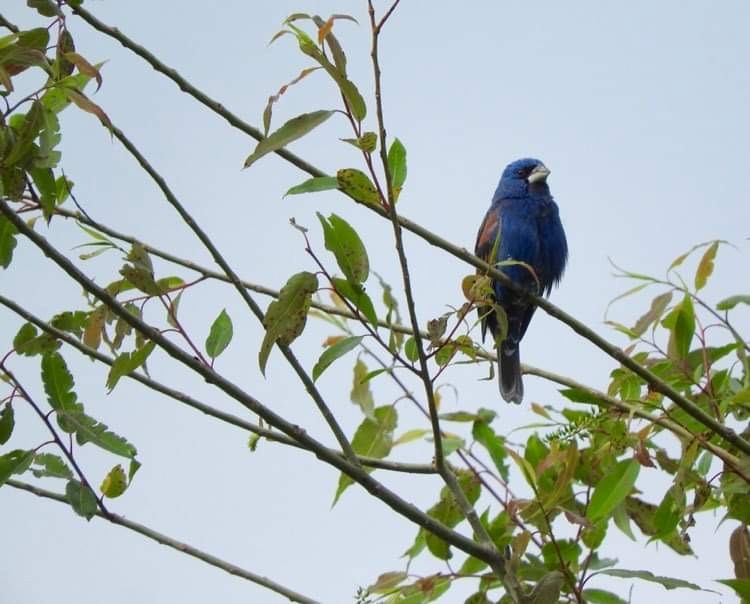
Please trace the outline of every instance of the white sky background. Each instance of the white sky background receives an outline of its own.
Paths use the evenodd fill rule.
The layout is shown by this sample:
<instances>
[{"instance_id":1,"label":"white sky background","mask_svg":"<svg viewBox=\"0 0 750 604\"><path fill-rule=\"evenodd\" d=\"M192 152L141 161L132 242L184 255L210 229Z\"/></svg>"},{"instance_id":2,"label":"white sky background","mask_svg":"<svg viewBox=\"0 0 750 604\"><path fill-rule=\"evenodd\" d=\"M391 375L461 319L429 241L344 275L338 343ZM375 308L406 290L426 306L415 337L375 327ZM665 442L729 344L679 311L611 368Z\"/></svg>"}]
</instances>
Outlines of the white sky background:
<instances>
[{"instance_id":1,"label":"white sky background","mask_svg":"<svg viewBox=\"0 0 750 604\"><path fill-rule=\"evenodd\" d=\"M601 323L607 302L631 284L613 279L607 257L630 269L661 275L673 258L696 243L719 237L739 246L720 249L716 273L704 294L710 301L747 291L748 157L748 3L633 2L617 7L595 2L463 3L403 1L383 34L381 54L388 135L400 137L408 151L409 176L398 208L405 216L469 249L505 163L520 156L539 156L552 170L550 181L568 236L572 261L553 301L615 342L624 340ZM129 491L110 508L327 603L351 602L357 585L367 585L382 571L401 569L400 557L418 529L354 486L329 510L338 476L307 454L264 442L251 455L246 435L123 380L111 396L104 395L104 371L63 348L88 411L136 443L143 466ZM321 256L333 267L333 258L324 250L315 211L339 213L362 233L373 267L395 286L400 282L389 225L335 193L282 199L283 192L307 176L274 155L241 172L240 167L255 143L197 104L136 57L73 16L68 22L80 52L93 62L107 59L103 87L94 99L155 165L244 279L279 288L291 273L314 268L288 218L307 226ZM5 555L0 569L1 603L126 602L282 602L283 598L97 519L87 524L64 506L6 488L0 490ZM290 37L266 47L286 15L299 11L354 14L363 25L337 21L335 30L347 49L351 75L368 101L371 94L365 2L222 2L209 9L196 3L85 2L86 9L120 29L249 122L259 126L266 98L309 64ZM64 170L76 183L77 198L92 216L156 245L209 266L208 256L141 170L92 116L68 108L63 119ZM201 344L215 315L225 306L234 321L235 339L216 366L277 412L333 443L315 409L277 351L272 352L265 381L256 367L261 330L230 287L203 284L185 295L179 313ZM716 587L711 580L733 576L726 538L735 525L704 514L691 535L698 558L680 558L663 546L629 542L612 526L603 555L619 558L621 568L646 569ZM603 389L614 364L565 326L538 312L521 349L524 361ZM79 292L27 242L20 243L14 265L0 277L1 290L44 317L83 303ZM495 408L501 415L495 426L502 433L534 420L527 403L565 404L552 385L527 376L525 405L505 406L494 382L482 382L484 367L448 371L445 379L461 391L458 402L446 391L444 410ZM462 302L460 280L470 269L407 233L406 238L421 323ZM336 139L352 135L343 117L337 116L290 148L328 172L361 165L354 149ZM337 90L320 71L289 91L275 108L274 126L301 112L338 106ZM330 369L318 382L350 435L362 417L348 400L353 354ZM245 411L155 354L151 362L153 376L243 417ZM664 589L638 582L632 600L697 603L734 601L733 597ZM436 478L378 475L424 509L437 499ZM313 365L331 328L314 319L294 348L307 368ZM16 404L18 427L11 446L34 446L46 438L33 417ZM121 262L114 254L83 264L102 284L114 279ZM95 485L117 459L83 449L82 460ZM84 234L56 220L53 238L64 250L84 241ZM649 304L644 298L614 307L611 317L630 324ZM43 401L37 360L13 363ZM23 27L40 22L17 0L2 13ZM396 455L405 460L429 462L429 446L407 445ZM396 392L384 377L374 383L377 404L391 403ZM0 320L6 343L22 323L5 311ZM628 596L629 581L614 579L591 584ZM401 431L421 425L417 415L401 403ZM667 486L657 478L645 498L658 502ZM157 263L158 275L192 275ZM443 600L457 603L466 587L456 587ZM445 569L433 561L415 567L425 572ZM375 129L373 104L369 102L368 129Z\"/></svg>"}]
</instances>

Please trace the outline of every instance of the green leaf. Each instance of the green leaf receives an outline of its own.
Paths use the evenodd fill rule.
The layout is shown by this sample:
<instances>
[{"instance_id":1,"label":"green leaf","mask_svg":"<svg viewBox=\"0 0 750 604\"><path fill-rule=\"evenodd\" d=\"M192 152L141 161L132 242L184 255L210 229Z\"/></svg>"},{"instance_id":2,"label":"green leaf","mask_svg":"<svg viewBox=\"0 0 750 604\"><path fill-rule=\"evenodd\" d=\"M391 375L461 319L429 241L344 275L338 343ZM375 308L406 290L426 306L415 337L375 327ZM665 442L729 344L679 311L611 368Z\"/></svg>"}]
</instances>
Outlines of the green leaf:
<instances>
[{"instance_id":1,"label":"green leaf","mask_svg":"<svg viewBox=\"0 0 750 604\"><path fill-rule=\"evenodd\" d=\"M653 538L661 538L669 536L676 528L685 511L685 507L686 503L684 489L674 484L665 494L655 513L654 520L657 531Z\"/></svg>"},{"instance_id":2,"label":"green leaf","mask_svg":"<svg viewBox=\"0 0 750 604\"><path fill-rule=\"evenodd\" d=\"M404 345L404 353L406 357L410 362L415 363L418 359L418 351L415 339L412 335L406 341Z\"/></svg>"},{"instance_id":3,"label":"green leaf","mask_svg":"<svg viewBox=\"0 0 750 604\"><path fill-rule=\"evenodd\" d=\"M608 591L597 589L587 589L583 591L584 600L589 604L628 604L627 601Z\"/></svg>"},{"instance_id":4,"label":"green leaf","mask_svg":"<svg viewBox=\"0 0 750 604\"><path fill-rule=\"evenodd\" d=\"M155 343L150 341L144 345L131 352L125 352L118 355L111 366L106 383L107 388L111 392L115 387L121 377L128 375L143 365L151 354L155 347Z\"/></svg>"},{"instance_id":5,"label":"green leaf","mask_svg":"<svg viewBox=\"0 0 750 604\"><path fill-rule=\"evenodd\" d=\"M379 193L368 176L360 170L354 169L340 169L337 173L338 188L357 201L367 204L374 205L379 205L381 201Z\"/></svg>"},{"instance_id":6,"label":"green leaf","mask_svg":"<svg viewBox=\"0 0 750 604\"><path fill-rule=\"evenodd\" d=\"M351 401L359 406L365 416L374 420L374 398L369 384L369 380L365 379L369 376L367 365L358 357L353 370L353 382L350 397Z\"/></svg>"},{"instance_id":7,"label":"green leaf","mask_svg":"<svg viewBox=\"0 0 750 604\"><path fill-rule=\"evenodd\" d=\"M377 134L374 132L365 132L360 138L352 138L340 139L344 142L346 142L367 153L371 153L376 149L377 143Z\"/></svg>"},{"instance_id":8,"label":"green leaf","mask_svg":"<svg viewBox=\"0 0 750 604\"><path fill-rule=\"evenodd\" d=\"M89 520L96 515L97 507L97 500L96 496L92 490L77 480L71 480L67 483L65 491L66 498L76 513L81 516Z\"/></svg>"},{"instance_id":9,"label":"green leaf","mask_svg":"<svg viewBox=\"0 0 750 604\"><path fill-rule=\"evenodd\" d=\"M750 295L735 295L724 299L717 304L717 310L729 310L733 309L736 305L741 304L750 305ZM2 257L0 254L0 258Z\"/></svg>"},{"instance_id":10,"label":"green leaf","mask_svg":"<svg viewBox=\"0 0 750 604\"><path fill-rule=\"evenodd\" d=\"M387 457L392 448L394 431L397 425L398 417L395 407L388 405L379 407L374 410L375 420L366 418L357 429L351 442L354 452L359 455L381 459ZM354 481L346 475L341 473L332 505L335 505L342 494ZM372 468L367 468L368 472L372 472Z\"/></svg>"},{"instance_id":11,"label":"green leaf","mask_svg":"<svg viewBox=\"0 0 750 604\"><path fill-rule=\"evenodd\" d=\"M357 284L365 282L369 275L369 261L365 247L356 231L346 221L335 214L331 214L327 220L318 212L317 215L323 228L326 248L334 254L340 268L349 282Z\"/></svg>"},{"instance_id":12,"label":"green leaf","mask_svg":"<svg viewBox=\"0 0 750 604\"><path fill-rule=\"evenodd\" d=\"M447 486L441 489L439 501L426 512L429 516L452 528L464 519L464 515L459 504ZM455 472L458 484L469 502L473 505L479 498L481 491L481 486L479 480L473 472L466 470L460 470ZM429 532L425 538L427 547L434 556L442 560L447 560L452 556L448 543Z\"/></svg>"},{"instance_id":13,"label":"green leaf","mask_svg":"<svg viewBox=\"0 0 750 604\"><path fill-rule=\"evenodd\" d=\"M233 327L231 319L224 308L212 324L210 331L205 343L205 348L208 355L211 359L215 359L224 351L231 341L233 336Z\"/></svg>"},{"instance_id":14,"label":"green leaf","mask_svg":"<svg viewBox=\"0 0 750 604\"><path fill-rule=\"evenodd\" d=\"M18 45L28 48L35 48L44 52L45 52L50 38L48 28L40 27L29 30L19 32L17 37L18 39Z\"/></svg>"},{"instance_id":15,"label":"green leaf","mask_svg":"<svg viewBox=\"0 0 750 604\"><path fill-rule=\"evenodd\" d=\"M259 353L259 364L261 371L265 376L265 367L273 344L277 342L283 345L288 345L301 334L304 329L313 293L318 289L318 281L317 276L309 272L301 272L290 277L285 286L281 288L278 299L271 302L264 317L263 322L266 332Z\"/></svg>"},{"instance_id":16,"label":"green leaf","mask_svg":"<svg viewBox=\"0 0 750 604\"><path fill-rule=\"evenodd\" d=\"M367 319L373 326L376 331L378 326L376 312L372 301L364 289L362 285L348 281L344 279L333 277L332 279L336 292L354 304L354 305Z\"/></svg>"},{"instance_id":17,"label":"green leaf","mask_svg":"<svg viewBox=\"0 0 750 604\"><path fill-rule=\"evenodd\" d=\"M0 487L9 479L11 475L23 473L27 469L34 457L34 450L27 450L17 449L0 456Z\"/></svg>"},{"instance_id":18,"label":"green leaf","mask_svg":"<svg viewBox=\"0 0 750 604\"><path fill-rule=\"evenodd\" d=\"M291 119L278 129L272 133L266 138L259 142L252 154L249 155L244 164L245 168L249 167L256 161L268 153L274 152L282 148L305 135L324 122L334 114L334 111L326 110L320 110L313 112L303 114Z\"/></svg>"},{"instance_id":19,"label":"green leaf","mask_svg":"<svg viewBox=\"0 0 750 604\"><path fill-rule=\"evenodd\" d=\"M671 357L679 359L685 359L689 352L691 343L695 330L695 317L693 303L689 295L686 295L681 303L677 306L666 316L662 322L663 326L670 330L670 336L668 344L668 351Z\"/></svg>"},{"instance_id":20,"label":"green leaf","mask_svg":"<svg viewBox=\"0 0 750 604\"><path fill-rule=\"evenodd\" d=\"M537 481L535 472L533 467L529 461L523 457L522 457L511 448L506 448L507 453L509 454L521 471L528 484L534 489L537 490Z\"/></svg>"},{"instance_id":21,"label":"green leaf","mask_svg":"<svg viewBox=\"0 0 750 604\"><path fill-rule=\"evenodd\" d=\"M7 402L0 413L0 445L4 444L9 440L14 428L15 423L14 416L14 411L11 403Z\"/></svg>"},{"instance_id":22,"label":"green leaf","mask_svg":"<svg viewBox=\"0 0 750 604\"><path fill-rule=\"evenodd\" d=\"M386 594L390 592L408 577L407 573L400 571L392 571L380 575L374 583L367 588L369 593L381 593Z\"/></svg>"},{"instance_id":23,"label":"green leaf","mask_svg":"<svg viewBox=\"0 0 750 604\"><path fill-rule=\"evenodd\" d=\"M560 389L559 391L562 395L573 402L597 405L601 402L601 399L588 391L576 388Z\"/></svg>"},{"instance_id":24,"label":"green leaf","mask_svg":"<svg viewBox=\"0 0 750 604\"><path fill-rule=\"evenodd\" d=\"M717 252L719 244L719 241L714 241L706 251L701 259L697 268L694 281L696 292L701 289L706 285L708 279L713 272L714 268L714 262Z\"/></svg>"},{"instance_id":25,"label":"green leaf","mask_svg":"<svg viewBox=\"0 0 750 604\"><path fill-rule=\"evenodd\" d=\"M649 571L642 571L619 569L604 569L595 574L602 574L622 578L634 578L646 581L660 584L668 590L679 588L685 588L693 590L703 590L700 586L681 579L672 578L668 577L655 575Z\"/></svg>"},{"instance_id":26,"label":"green leaf","mask_svg":"<svg viewBox=\"0 0 750 604\"><path fill-rule=\"evenodd\" d=\"M750 579L726 579L716 581L733 589L737 595L747 601L750 601ZM742 604L745 604L744 600Z\"/></svg>"},{"instance_id":27,"label":"green leaf","mask_svg":"<svg viewBox=\"0 0 750 604\"><path fill-rule=\"evenodd\" d=\"M507 455L505 447L505 439L497 435L492 427L487 423L483 421L478 421L473 424L472 434L475 440L483 446L487 451L500 474L504 480L508 481L508 473L509 469L506 462Z\"/></svg>"},{"instance_id":28,"label":"green leaf","mask_svg":"<svg viewBox=\"0 0 750 604\"><path fill-rule=\"evenodd\" d=\"M75 432L78 444L83 445L89 442L113 454L127 458L134 458L137 454L136 448L123 437L109 430L108 426L100 422L80 411L63 411L58 413L59 421L65 424L67 432Z\"/></svg>"},{"instance_id":29,"label":"green leaf","mask_svg":"<svg viewBox=\"0 0 750 604\"><path fill-rule=\"evenodd\" d=\"M73 409L77 399L77 394L73 391L74 383L73 378L67 367L64 358L58 353L54 352L43 355L41 362L41 374L44 387L50 405L56 412Z\"/></svg>"},{"instance_id":30,"label":"green leaf","mask_svg":"<svg viewBox=\"0 0 750 604\"><path fill-rule=\"evenodd\" d=\"M27 0L27 6L36 9L39 14L46 17L56 17L62 14L56 3L51 0Z\"/></svg>"},{"instance_id":31,"label":"green leaf","mask_svg":"<svg viewBox=\"0 0 750 604\"><path fill-rule=\"evenodd\" d=\"M313 381L317 381L321 374L336 360L358 346L362 340L364 336L351 336L338 341L333 345L325 349L319 358L312 371Z\"/></svg>"},{"instance_id":32,"label":"green leaf","mask_svg":"<svg viewBox=\"0 0 750 604\"><path fill-rule=\"evenodd\" d=\"M395 201L397 200L407 176L406 149L398 138L395 138L389 149L387 159L391 179L392 193Z\"/></svg>"},{"instance_id":33,"label":"green leaf","mask_svg":"<svg viewBox=\"0 0 750 604\"><path fill-rule=\"evenodd\" d=\"M35 326L30 323L26 323L20 328L13 341L13 348L18 354L26 356L34 356L53 352L61 346L61 343L52 336L44 332L39 335Z\"/></svg>"},{"instance_id":34,"label":"green leaf","mask_svg":"<svg viewBox=\"0 0 750 604\"><path fill-rule=\"evenodd\" d=\"M615 507L613 513L613 519L616 527L633 541L636 541L630 525L630 519L624 501Z\"/></svg>"},{"instance_id":35,"label":"green leaf","mask_svg":"<svg viewBox=\"0 0 750 604\"><path fill-rule=\"evenodd\" d=\"M73 479L73 473L63 459L57 455L46 453L41 453L34 456L33 464L38 467L32 467L32 472L37 478L46 477L50 477L66 479Z\"/></svg>"},{"instance_id":36,"label":"green leaf","mask_svg":"<svg viewBox=\"0 0 750 604\"><path fill-rule=\"evenodd\" d=\"M124 493L127 488L128 484L125 472L122 466L118 464L110 470L110 471L104 479L100 487L100 490L105 497L112 498L118 497Z\"/></svg>"},{"instance_id":37,"label":"green leaf","mask_svg":"<svg viewBox=\"0 0 750 604\"><path fill-rule=\"evenodd\" d=\"M652 324L660 320L662 316L672 299L672 292L669 291L657 296L652 300L650 308L645 314L641 316L631 330L638 336L643 335Z\"/></svg>"},{"instance_id":38,"label":"green leaf","mask_svg":"<svg viewBox=\"0 0 750 604\"><path fill-rule=\"evenodd\" d=\"M339 185L338 179L336 177L325 176L321 177L314 177L307 180L300 184L290 188L285 194L284 196L315 192L323 191L327 190L338 189Z\"/></svg>"},{"instance_id":39,"label":"green leaf","mask_svg":"<svg viewBox=\"0 0 750 604\"><path fill-rule=\"evenodd\" d=\"M14 225L4 216L0 216L0 266L3 268L7 268L12 261L13 253L17 243L16 238L17 231Z\"/></svg>"},{"instance_id":40,"label":"green leaf","mask_svg":"<svg viewBox=\"0 0 750 604\"><path fill-rule=\"evenodd\" d=\"M615 507L625 499L630 494L638 476L641 466L635 459L619 461L612 470L606 474L595 488L591 498L587 512L587 517L593 522L607 517L614 511Z\"/></svg>"},{"instance_id":41,"label":"green leaf","mask_svg":"<svg viewBox=\"0 0 750 604\"><path fill-rule=\"evenodd\" d=\"M394 440L393 445L394 447L398 445L407 444L414 441L418 440L431 433L431 430L427 429L414 429L403 433L399 437Z\"/></svg>"},{"instance_id":42,"label":"green leaf","mask_svg":"<svg viewBox=\"0 0 750 604\"><path fill-rule=\"evenodd\" d=\"M556 604L559 602L560 594L565 578L562 572L557 570L553 570L541 577L528 597L529 604Z\"/></svg>"},{"instance_id":43,"label":"green leaf","mask_svg":"<svg viewBox=\"0 0 750 604\"><path fill-rule=\"evenodd\" d=\"M154 281L153 271L141 266L133 266L125 264L119 272L125 279L139 290L149 295L156 296L162 295L165 291Z\"/></svg>"}]
</instances>

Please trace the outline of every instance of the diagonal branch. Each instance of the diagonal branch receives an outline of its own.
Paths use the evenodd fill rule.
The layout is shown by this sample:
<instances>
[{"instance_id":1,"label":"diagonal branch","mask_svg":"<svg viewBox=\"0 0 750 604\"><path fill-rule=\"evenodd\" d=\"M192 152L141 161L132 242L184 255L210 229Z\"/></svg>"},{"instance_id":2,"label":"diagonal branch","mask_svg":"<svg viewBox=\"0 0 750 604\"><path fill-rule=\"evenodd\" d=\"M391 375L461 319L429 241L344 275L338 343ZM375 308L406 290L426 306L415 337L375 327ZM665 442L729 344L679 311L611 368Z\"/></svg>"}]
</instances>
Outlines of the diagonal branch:
<instances>
[{"instance_id":1,"label":"diagonal branch","mask_svg":"<svg viewBox=\"0 0 750 604\"><path fill-rule=\"evenodd\" d=\"M303 604L317 604L318 601L298 593L265 577L249 571L188 544L177 540L137 522L113 513L105 514L97 511L96 515L112 523L123 527L140 534L161 544L193 557L233 575L244 579L266 588L287 598L292 602ZM5 483L14 488L28 492L40 497L70 505L65 496L15 479L10 479Z\"/></svg>"},{"instance_id":2,"label":"diagonal branch","mask_svg":"<svg viewBox=\"0 0 750 604\"><path fill-rule=\"evenodd\" d=\"M205 232L183 205L179 201L171 190L162 176L157 172L129 139L124 134L119 128L112 126L111 130L113 134L125 147L157 185L167 201L177 212L183 220L210 253L214 260L222 269L257 319L263 324L264 313L242 284L238 276ZM352 448L342 429L309 375L302 366L288 345L277 342L279 348L301 381L334 435L346 457L353 463L358 464L357 457Z\"/></svg>"},{"instance_id":3,"label":"diagonal branch","mask_svg":"<svg viewBox=\"0 0 750 604\"><path fill-rule=\"evenodd\" d=\"M211 368L201 363L162 335L159 331L129 312L108 292L97 285L83 273L64 255L30 227L8 205L4 200L0 199L0 211L17 229L84 289L110 308L112 312L157 345L170 356L194 372L260 417L270 425L309 448L323 461L343 472L398 513L463 551L490 564L497 563L497 553L435 520L375 479L357 463L353 463L334 452L312 437L302 428L284 419L252 396Z\"/></svg>"},{"instance_id":4,"label":"diagonal branch","mask_svg":"<svg viewBox=\"0 0 750 604\"><path fill-rule=\"evenodd\" d=\"M311 452L310 448L282 433L267 429L204 403L185 393L174 389L137 372L131 372L126 376L156 392L163 394L185 405L216 419L272 441ZM87 356L109 366L114 363L114 359L84 344L72 335L57 328L42 320L6 297L0 295L0 304L55 338L65 342ZM431 474L436 472L431 464L415 464L362 456L357 457L363 465L374 468L416 474ZM343 453L329 448L330 453L343 457Z\"/></svg>"},{"instance_id":5,"label":"diagonal branch","mask_svg":"<svg viewBox=\"0 0 750 604\"><path fill-rule=\"evenodd\" d=\"M664 395L698 421L746 454L750 454L750 444L733 430L715 420L650 371L633 360L618 348L579 321L544 298L526 293L530 300L551 316L569 326L572 330L645 380L654 390ZM177 84L179 88L225 119L229 124L257 140L263 140L263 133L244 121L182 77L172 68L168 67L151 53L115 28L107 26L81 7L72 7L73 12L103 34L111 37L146 61L155 69ZM398 221L401 226L429 243L509 286L514 286L501 271L489 265L469 252L399 214ZM313 176L327 176L325 172L289 151L282 149L275 152L288 162ZM375 205L361 204L385 218L390 218L387 211Z\"/></svg>"}]
</instances>

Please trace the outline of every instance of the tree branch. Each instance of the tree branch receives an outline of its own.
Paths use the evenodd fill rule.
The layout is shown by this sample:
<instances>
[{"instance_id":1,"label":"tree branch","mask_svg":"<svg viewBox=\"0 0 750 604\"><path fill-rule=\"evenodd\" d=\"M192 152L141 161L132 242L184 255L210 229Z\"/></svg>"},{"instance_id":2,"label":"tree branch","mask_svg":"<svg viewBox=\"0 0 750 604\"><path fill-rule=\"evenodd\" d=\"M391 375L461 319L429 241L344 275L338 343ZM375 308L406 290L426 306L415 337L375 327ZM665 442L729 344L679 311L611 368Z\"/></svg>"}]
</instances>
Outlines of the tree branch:
<instances>
[{"instance_id":1,"label":"tree branch","mask_svg":"<svg viewBox=\"0 0 750 604\"><path fill-rule=\"evenodd\" d=\"M523 292L535 304L551 316L564 323L585 339L589 341L605 353L641 377L656 391L662 394L712 431L745 453L750 455L750 444L733 430L712 418L646 368L641 366L616 347L582 323L544 298ZM176 83L179 88L222 117L231 125L259 141L264 138L262 132L245 122L187 81L174 70L160 61L151 53L117 30L104 24L80 6L71 10L97 30L113 38L146 61L155 69ZM458 259L480 270L509 287L516 287L501 271L489 265L469 252L399 214L398 221L401 226L429 243L447 252ZM279 156L312 176L328 176L324 172L291 152L281 149L276 152ZM364 207L386 218L390 217L387 211L377 206L361 203Z\"/></svg>"},{"instance_id":2,"label":"tree branch","mask_svg":"<svg viewBox=\"0 0 750 604\"><path fill-rule=\"evenodd\" d=\"M161 544L193 557L233 575L244 579L266 588L287 598L292 602L303 604L317 604L318 601L298 593L265 577L258 575L208 553L184 542L179 541L146 526L113 513L105 514L97 511L96 515L112 523L123 527L140 534ZM9 479L6 484L17 489L31 493L37 496L70 505L65 496L15 479Z\"/></svg>"},{"instance_id":3,"label":"tree branch","mask_svg":"<svg viewBox=\"0 0 750 604\"><path fill-rule=\"evenodd\" d=\"M361 466L341 457L310 436L304 429L287 421L229 380L195 359L162 335L159 331L127 311L113 296L92 281L43 237L27 225L8 205L4 200L0 199L0 214L6 216L19 232L25 236L66 273L86 290L111 309L115 314L156 344L170 356L204 378L207 383L214 385L272 426L313 450L319 458L343 472L377 498L384 502L396 512L465 552L491 564L495 563L496 553L478 543L435 520L376 480Z\"/></svg>"},{"instance_id":4,"label":"tree branch","mask_svg":"<svg viewBox=\"0 0 750 604\"><path fill-rule=\"evenodd\" d=\"M154 391L167 396L185 405L216 419L272 441L315 453L307 446L282 433L264 428L202 402L183 392L174 389L137 372L131 372L125 376L144 385ZM114 359L87 346L68 333L56 328L34 315L11 300L0 295L0 304L55 338L64 342L73 347L86 356L109 366L114 363ZM435 474L435 468L429 464L416 464L375 458L364 456L358 456L358 460L364 465L373 468L415 474ZM329 448L330 453L343 457L343 453Z\"/></svg>"}]
</instances>

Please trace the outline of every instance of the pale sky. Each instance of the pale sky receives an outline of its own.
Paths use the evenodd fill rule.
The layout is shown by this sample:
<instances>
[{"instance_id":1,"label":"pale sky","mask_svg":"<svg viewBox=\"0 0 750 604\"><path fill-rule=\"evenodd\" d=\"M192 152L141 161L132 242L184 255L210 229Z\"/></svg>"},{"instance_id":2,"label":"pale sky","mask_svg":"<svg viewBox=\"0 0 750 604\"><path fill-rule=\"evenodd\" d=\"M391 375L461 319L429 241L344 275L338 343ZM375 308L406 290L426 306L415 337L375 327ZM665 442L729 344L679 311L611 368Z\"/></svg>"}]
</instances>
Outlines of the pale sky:
<instances>
[{"instance_id":1,"label":"pale sky","mask_svg":"<svg viewBox=\"0 0 750 604\"><path fill-rule=\"evenodd\" d=\"M721 237L737 245L720 249L715 275L704 293L709 302L747 291L749 81L747 69L749 4L741 1L710 2L475 2L462 4L403 0L381 38L384 103L389 137L399 136L408 151L408 179L398 207L404 215L469 250L504 165L529 154L544 160L568 237L571 264L551 300L619 345L626 341L602 323L606 303L632 284L614 279L607 258L634 270L661 275L673 258L696 243ZM265 442L250 454L246 435L124 380L107 396L104 369L63 348L88 412L135 442L143 466L128 492L109 506L116 511L328 604L352 602L357 587L371 583L379 573L403 568L402 555L418 529L355 486L330 510L338 475L308 454ZM315 212L338 213L358 229L368 248L372 267L395 286L400 280L389 224L335 192L281 199L284 192L308 176L273 155L242 172L241 166L256 143L202 107L119 45L72 16L68 21L79 51L92 62L106 61L103 87L93 98L148 157L243 278L277 288L295 271L315 270L288 218L308 227L319 254L328 261ZM0 490L5 556L0 569L1 600L10 604L170 602L276 603L281 597L97 519L87 524L67 507L4 487ZM106 23L116 26L244 119L260 127L265 100L309 64L290 36L266 46L288 13L352 13L361 23L337 22L334 29L348 52L350 74L368 100L372 94L365 2L337 1L222 2L209 9L199 3L86 1L85 7ZM62 115L64 167L84 208L94 217L178 255L210 266L209 257L135 163L92 117L71 108ZM270 407L332 444L321 418L277 350L272 353L264 380L256 365L261 329L232 288L206 283L185 294L179 312L199 343L223 307L234 321L235 340L216 366ZM691 534L697 558L680 558L662 545L628 541L612 524L602 555L620 559L618 566L684 578L727 594L714 580L733 576L726 540L737 523L703 513ZM521 349L523 361L605 390L614 362L555 320L538 311ZM495 429L505 433L536 420L527 408L530 401L562 407L565 403L553 385L527 376L525 405L506 406L482 366L448 371L444 381L458 388L458 399L445 390L445 410L493 408L501 415ZM12 269L2 273L1 290L44 318L71 307L85 308L79 292L27 242L20 242ZM406 238L421 324L462 302L460 280L473 270L409 234ZM290 149L326 171L361 166L356 150L337 139L352 136L343 116L336 116ZM339 106L337 91L320 71L287 92L275 108L274 126L299 113ZM347 432L352 434L362 417L348 399L354 354L334 365L318 382ZM156 353L151 364L153 376L252 421L241 408ZM635 583L633 602L729 603L735 598ZM380 473L375 475L425 509L438 498L438 479ZM310 369L333 328L314 319L293 349ZM10 445L32 447L47 438L34 416L16 404L18 426ZM121 262L113 253L81 265L102 284L113 280ZM118 460L86 448L80 456L95 485ZM49 236L65 251L86 240L78 229L57 219ZM648 296L613 307L610 317L629 324L648 307ZM668 485L655 470L643 469L645 498L657 504ZM13 366L43 401L37 361L14 360ZM16 0L2 14L22 27L40 24L32 11ZM395 453L402 460L429 463L430 446L415 443ZM373 383L377 405L391 403L397 392L384 378ZM591 584L627 597L631 581L605 578ZM423 425L419 416L401 404L400 432ZM2 311L0 325L8 343L22 322ZM438 572L446 567L425 556L414 565L415 572ZM458 602L472 592L457 584L441 601ZM157 263L157 275L192 273ZM738 311L738 327L750 330L750 321ZM375 129L373 103L369 103L368 129ZM510 436L515 443L527 439L527 430Z\"/></svg>"}]
</instances>

